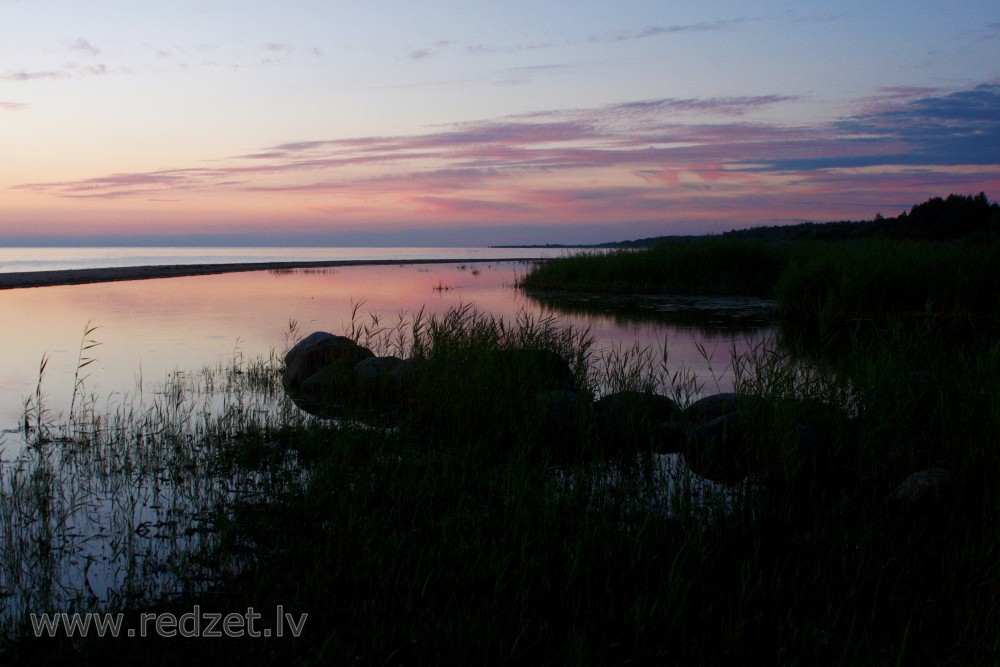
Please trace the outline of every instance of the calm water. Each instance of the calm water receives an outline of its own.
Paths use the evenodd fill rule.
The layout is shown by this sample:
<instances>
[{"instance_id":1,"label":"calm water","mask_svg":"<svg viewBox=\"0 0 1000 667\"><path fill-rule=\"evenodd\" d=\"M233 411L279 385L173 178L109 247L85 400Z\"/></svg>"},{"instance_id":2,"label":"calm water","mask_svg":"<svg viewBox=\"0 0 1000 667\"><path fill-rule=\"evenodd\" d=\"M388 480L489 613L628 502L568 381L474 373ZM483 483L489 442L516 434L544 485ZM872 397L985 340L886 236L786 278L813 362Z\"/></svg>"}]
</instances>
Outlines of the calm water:
<instances>
[{"instance_id":1,"label":"calm water","mask_svg":"<svg viewBox=\"0 0 1000 667\"><path fill-rule=\"evenodd\" d=\"M390 327L402 313L436 315L464 303L511 320L523 312L537 316L556 315L563 325L589 329L599 348L666 345L670 367L687 367L703 381L707 394L731 387L730 355L768 334L768 328L734 329L730 323L664 324L657 311L691 310L696 304L666 300L633 299L625 316L608 310L606 300L591 298L553 307L534 300L511 286L530 264L513 262L451 263L427 265L356 266L321 270L257 271L209 276L0 291L0 311L6 324L0 353L0 418L4 503L21 508L0 516L17 519L6 527L15 538L0 544L0 561L14 565L0 569L0 626L32 609L64 609L85 584L99 603L108 604L137 586L150 598L189 585L174 578L183 553L199 548L206 509L258 491L260 480L254 475L206 481L200 473L169 483L154 465L150 479L114 459L93 469L60 456L61 448L23 449L20 430L25 399L36 391L41 358L49 359L41 386L49 416L56 423L69 407L83 331L88 325L98 327L91 337L101 344L85 352L97 361L86 367L85 395L95 397L97 413L106 402L110 412L139 393L147 397L175 371L192 372L226 363L238 355L248 358L283 352L290 320L295 320L302 335L318 330L345 333L355 310L362 323L377 315ZM38 511L31 486L24 508L14 498L15 480L49 479L31 473L38 466L53 473L56 484L44 506L52 511L46 523L31 519ZM679 467L677 455L667 455L661 463L663 497L668 499ZM59 584L51 600L34 593L48 572ZM52 543L45 566L39 565L39 545ZM684 487L716 492L710 481Z\"/></svg>"},{"instance_id":2,"label":"calm water","mask_svg":"<svg viewBox=\"0 0 1000 667\"><path fill-rule=\"evenodd\" d=\"M366 261L371 260L457 259L495 259L553 257L568 251L552 249L402 247L398 248L310 248L219 248L215 247L197 248L104 247L86 248L0 248L0 273L96 268L200 264L251 263L340 260Z\"/></svg>"},{"instance_id":3,"label":"calm water","mask_svg":"<svg viewBox=\"0 0 1000 667\"><path fill-rule=\"evenodd\" d=\"M491 262L471 264L360 266L286 272L258 271L220 275L0 291L0 311L6 324L0 356L0 430L4 431L5 457L16 454L25 400L36 391L42 357L49 361L41 385L51 417L68 410L83 331L88 324L99 327L91 337L101 344L87 353L97 361L87 367L86 392L107 401L134 390L140 382L149 390L175 371L195 371L232 359L237 353L251 358L284 351L289 321L296 320L302 335L318 330L345 333L356 304L363 303L357 314L365 322L374 314L394 323L401 313L440 314L462 303L511 319L523 310L539 316L556 315L564 325L589 328L599 347L641 345L660 346L666 339L671 368L686 367L698 374L709 392L731 387L727 369L732 348L743 349L758 333L668 325L654 319L621 318L610 314L560 311L531 299L512 286L519 274L528 271L527 263ZM696 346L703 345L712 359L707 362Z\"/></svg>"}]
</instances>

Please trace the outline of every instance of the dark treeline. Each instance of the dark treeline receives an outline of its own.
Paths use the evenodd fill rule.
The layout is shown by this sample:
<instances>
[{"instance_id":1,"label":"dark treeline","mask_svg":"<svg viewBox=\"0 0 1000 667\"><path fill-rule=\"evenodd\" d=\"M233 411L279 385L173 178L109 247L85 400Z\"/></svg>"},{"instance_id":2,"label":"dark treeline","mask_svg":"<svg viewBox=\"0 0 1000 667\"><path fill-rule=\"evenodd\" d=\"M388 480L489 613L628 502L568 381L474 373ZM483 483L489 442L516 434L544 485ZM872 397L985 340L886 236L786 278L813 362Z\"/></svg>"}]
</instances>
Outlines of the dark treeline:
<instances>
[{"instance_id":1,"label":"dark treeline","mask_svg":"<svg viewBox=\"0 0 1000 667\"><path fill-rule=\"evenodd\" d=\"M984 236L995 238L1000 237L1000 204L990 202L984 192L974 196L951 194L946 198L936 197L917 205L895 217L885 217L880 213L872 220L857 221L807 222L791 225L758 226L724 232L721 236L732 239L762 241L895 239L931 240L935 241ZM691 238L676 236L654 237L602 244L597 247L641 248Z\"/></svg>"},{"instance_id":2,"label":"dark treeline","mask_svg":"<svg viewBox=\"0 0 1000 667\"><path fill-rule=\"evenodd\" d=\"M949 240L973 236L997 236L1000 232L1000 205L990 202L982 192L974 196L967 196L952 194L946 198L936 197L917 205L895 217L887 218L879 214L871 221L842 221L822 223L803 223L794 225L753 227L724 233L724 237L751 240L850 240L879 238L925 240Z\"/></svg>"}]
</instances>

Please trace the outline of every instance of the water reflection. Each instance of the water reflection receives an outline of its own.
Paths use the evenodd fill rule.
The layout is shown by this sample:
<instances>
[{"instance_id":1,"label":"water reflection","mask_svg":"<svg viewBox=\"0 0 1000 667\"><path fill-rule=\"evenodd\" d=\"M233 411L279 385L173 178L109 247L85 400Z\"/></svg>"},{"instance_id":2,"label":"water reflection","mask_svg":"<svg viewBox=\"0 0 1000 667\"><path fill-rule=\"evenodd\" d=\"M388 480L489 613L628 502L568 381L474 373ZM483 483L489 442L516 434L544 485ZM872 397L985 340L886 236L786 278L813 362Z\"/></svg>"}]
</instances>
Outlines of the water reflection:
<instances>
[{"instance_id":1,"label":"water reflection","mask_svg":"<svg viewBox=\"0 0 1000 667\"><path fill-rule=\"evenodd\" d=\"M14 445L26 398L35 392L42 357L49 359L41 387L53 418L69 409L83 330L88 323L99 328L93 335L102 345L89 352L97 360L87 368L86 393L102 400L160 383L173 371L195 371L239 356L250 358L284 352L290 320L304 333L319 330L342 333L350 330L352 320L395 319L401 313L439 315L458 305L473 304L477 309L513 320L521 310L538 317L555 315L564 325L589 329L598 348L666 345L671 367L692 371L709 391L725 391L732 385L728 367L732 352L743 350L772 331L759 325L735 327L711 320L696 325L677 321L674 313L664 313L664 301L652 307L638 299L622 314L602 300L590 297L587 306L560 304L529 297L512 286L529 267L528 263L488 262L471 264L353 266L326 270L262 271L220 275L0 291L0 308L6 324L5 344L0 351L0 430L7 430L4 458L17 454Z\"/></svg>"},{"instance_id":2,"label":"water reflection","mask_svg":"<svg viewBox=\"0 0 1000 667\"><path fill-rule=\"evenodd\" d=\"M249 365L228 362L282 353L290 321L304 334L318 329L341 333L379 317L388 326L421 310L427 316L441 315L464 303L509 320L523 313L537 317L556 316L563 325L589 331L599 349L665 345L671 368L687 368L711 393L731 388L730 357L771 333L767 326L684 325L664 315L677 304L639 301L640 317L621 314L600 299L588 299L593 308L557 306L528 296L513 287L526 264L504 263L346 267L330 270L265 271L196 277L1 291L0 306L8 324L5 346L0 350L0 427L9 431L0 491L11 512L0 512L0 527L23 538L0 542L4 563L29 564L0 573L0 624L46 601L52 609L64 608L80 590L81 606L134 602L173 592L198 592L213 584L215 573L182 567L187 552L213 546L211 519L240 501L277 488L301 488L303 471L293 458L282 464L280 486L266 487L254 472L201 474L213 462L199 438L208 432L224 439L234 421L292 423L303 417L285 401L283 391L263 396ZM89 415L108 415L77 422L94 432L60 440L58 448L21 449L18 442L25 398L35 393L42 358L49 359L41 386L47 412L57 422L77 397ZM672 456L660 458L654 492L642 500L650 506L669 501L680 487L692 497L719 496L724 490L697 479ZM102 344L85 352L97 361L86 367L85 399L74 394L82 342L87 325L100 327L89 336ZM597 506L620 482L613 469L591 491ZM33 583L51 575L50 588L39 593ZM23 523L2 525L4 517L26 517ZM198 371L223 364L216 373Z\"/></svg>"},{"instance_id":3,"label":"water reflection","mask_svg":"<svg viewBox=\"0 0 1000 667\"><path fill-rule=\"evenodd\" d=\"M753 333L773 326L774 301L768 299L748 297L626 294L572 294L553 292L530 292L528 297L538 303L542 310L561 315L610 318L616 325L623 326L636 322L660 323L680 328L695 330L707 335L719 332L734 332Z\"/></svg>"}]
</instances>

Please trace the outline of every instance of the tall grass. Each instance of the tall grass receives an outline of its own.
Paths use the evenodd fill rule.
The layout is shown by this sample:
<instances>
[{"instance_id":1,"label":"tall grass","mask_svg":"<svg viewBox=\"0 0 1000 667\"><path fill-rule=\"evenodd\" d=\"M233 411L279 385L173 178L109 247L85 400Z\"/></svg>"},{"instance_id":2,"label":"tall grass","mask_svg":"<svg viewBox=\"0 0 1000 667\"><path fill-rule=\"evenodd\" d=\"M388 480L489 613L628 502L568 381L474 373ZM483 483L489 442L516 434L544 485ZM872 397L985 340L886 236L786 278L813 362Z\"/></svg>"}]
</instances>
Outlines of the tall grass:
<instances>
[{"instance_id":1,"label":"tall grass","mask_svg":"<svg viewBox=\"0 0 1000 667\"><path fill-rule=\"evenodd\" d=\"M516 349L554 350L569 360L576 394L589 398L620 389L663 391L673 378L683 402L683 374L674 377L660 353L640 350L594 351L585 332L564 331L555 320L524 319L510 324L463 307L440 317L416 317L352 326L353 333L419 359L425 374L411 389L412 417L381 428L355 420L303 420L276 394L274 359L186 377L156 394L154 402L110 422L93 415L88 426L38 449L48 462L30 461L18 483L19 505L5 486L0 524L5 545L60 545L59 529L95 491L76 496L56 489L86 477L118 502L120 522L113 527L133 578L114 579L114 589L133 592L128 602L186 611L195 600L227 611L278 606L310 616L303 636L295 640L160 641L152 657L164 663L186 658L243 663L534 664L984 664L995 658L1000 630L1000 515L1000 461L994 435L1000 431L1000 349L994 344L951 354L933 336L901 327L856 340L851 363L807 366L770 341L733 360L742 394L740 443L751 465L748 478L728 486L706 483L684 467L682 455L642 455L631 461L585 456L568 461L549 455L571 424L551 432L540 429L552 416L531 392L496 393L538 380L528 372L498 378L497 354ZM150 659L149 643L93 640L82 642L14 642L3 657L28 661L70 656L83 663ZM39 583L56 580L56 548L4 553L3 560ZM900 500L894 490L911 472L929 467L948 469L952 480L918 501ZM583 451L592 438L584 401L573 435ZM154 542L170 544L177 568L142 551ZM21 603L54 605L58 584ZM157 603L151 586L169 570L161 592L178 595Z\"/></svg>"},{"instance_id":2,"label":"tall grass","mask_svg":"<svg viewBox=\"0 0 1000 667\"><path fill-rule=\"evenodd\" d=\"M805 338L836 336L842 332L885 329L891 324L929 324L951 337L983 336L995 332L996 317L1000 307L1000 252L995 244L900 242L872 240L861 243L813 243L802 245L773 289L782 319L788 329Z\"/></svg>"},{"instance_id":3,"label":"tall grass","mask_svg":"<svg viewBox=\"0 0 1000 667\"><path fill-rule=\"evenodd\" d=\"M487 662L602 664L633 661L666 664L717 664L728 661L779 664L977 663L989 659L1000 625L996 611L997 465L989 434L997 425L996 349L966 358L955 370L983 389L957 414L947 415L956 395L944 384L925 390L891 382L910 368L910 353L931 342L888 340L866 351L866 366L846 374L802 366L778 347L765 345L739 359L742 389L750 398L744 419L755 426L746 445L757 449L753 477L738 485L698 495L682 468L673 468L675 494L686 494L688 503L651 502L669 486L660 459L631 468L583 462L560 471L516 451L539 446L527 433L511 433L505 457L471 446L466 437L495 445L493 433L467 431L427 448L420 429L358 435L332 448L316 462L305 497L288 500L240 528L235 540L266 540L269 557L243 584L254 594L309 610L328 632L309 657L339 661L360 655L364 660L423 664ZM928 466L947 467L954 483L915 505L895 500L894 488L912 472ZM290 589L269 583L269 573L290 562L302 563L309 580ZM799 425L824 429L823 439L801 438ZM270 526L294 517L294 532L275 534ZM893 408L927 421L907 428ZM725 507L705 522L705 506ZM949 421L979 414L968 426ZM466 409L460 404L452 418L462 419Z\"/></svg>"},{"instance_id":4,"label":"tall grass","mask_svg":"<svg viewBox=\"0 0 1000 667\"><path fill-rule=\"evenodd\" d=\"M239 498L279 488L275 482L224 464L236 440L241 451L254 436L303 422L285 401L277 379L276 359L249 362L235 357L230 365L191 374L176 373L150 397L138 392L99 409L96 400L78 402L62 423L47 412L41 372L38 391L26 407L24 438L27 445L17 456L0 464L0 636L24 631L28 612L134 607L155 600L208 589L227 571L217 563L198 564L198 555L212 552L217 515ZM74 379L74 394L84 394L84 379L78 371ZM287 467L284 484L298 479L299 473ZM91 328L85 336L82 349L92 349Z\"/></svg>"},{"instance_id":5,"label":"tall grass","mask_svg":"<svg viewBox=\"0 0 1000 667\"><path fill-rule=\"evenodd\" d=\"M788 261L787 251L779 245L709 238L666 243L644 250L621 249L605 253L601 252L581 253L538 264L520 280L520 286L528 290L577 290L648 292L663 292L675 294L768 296Z\"/></svg>"},{"instance_id":6,"label":"tall grass","mask_svg":"<svg viewBox=\"0 0 1000 667\"><path fill-rule=\"evenodd\" d=\"M627 250L559 258L538 265L520 280L520 286L534 294L544 294L546 290L713 295L750 295L774 298L777 316L788 334L816 351L828 338L843 346L847 334L886 330L892 323L930 324L954 339L989 336L997 332L997 315L1000 311L1000 252L996 243L899 241L873 239L853 242L758 242L708 238L668 243L645 250Z\"/></svg>"}]
</instances>

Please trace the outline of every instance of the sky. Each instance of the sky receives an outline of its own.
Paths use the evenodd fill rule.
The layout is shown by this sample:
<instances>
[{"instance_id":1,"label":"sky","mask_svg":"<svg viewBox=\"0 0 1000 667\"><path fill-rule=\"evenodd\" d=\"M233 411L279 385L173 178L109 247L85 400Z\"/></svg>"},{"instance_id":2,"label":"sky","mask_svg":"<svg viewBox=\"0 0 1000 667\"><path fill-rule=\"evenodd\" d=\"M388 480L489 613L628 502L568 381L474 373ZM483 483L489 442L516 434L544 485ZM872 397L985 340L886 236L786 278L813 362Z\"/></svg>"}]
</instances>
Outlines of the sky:
<instances>
[{"instance_id":1,"label":"sky","mask_svg":"<svg viewBox=\"0 0 1000 667\"><path fill-rule=\"evenodd\" d=\"M931 197L984 192L1000 200L1000 4L994 0L863 0L788 1L588 0L423 1L255 0L0 0L0 245L50 244L477 245L532 243L596 243L661 235L715 233L748 226L893 216Z\"/></svg>"}]
</instances>

